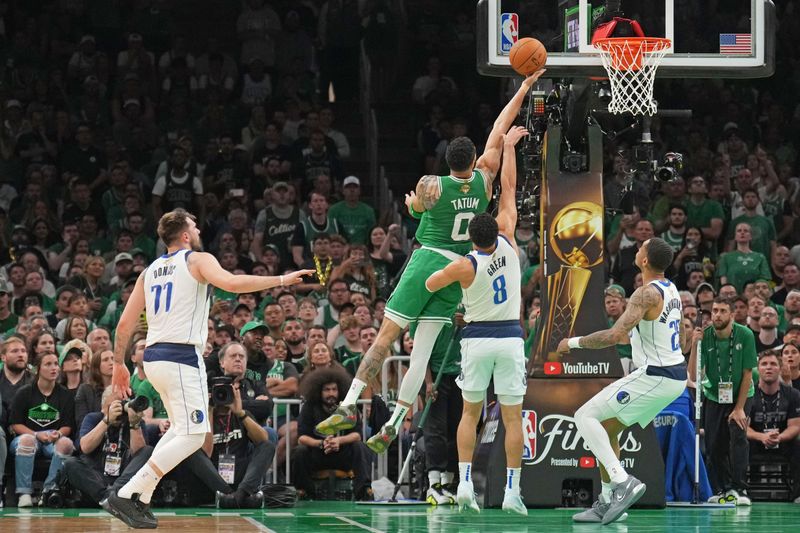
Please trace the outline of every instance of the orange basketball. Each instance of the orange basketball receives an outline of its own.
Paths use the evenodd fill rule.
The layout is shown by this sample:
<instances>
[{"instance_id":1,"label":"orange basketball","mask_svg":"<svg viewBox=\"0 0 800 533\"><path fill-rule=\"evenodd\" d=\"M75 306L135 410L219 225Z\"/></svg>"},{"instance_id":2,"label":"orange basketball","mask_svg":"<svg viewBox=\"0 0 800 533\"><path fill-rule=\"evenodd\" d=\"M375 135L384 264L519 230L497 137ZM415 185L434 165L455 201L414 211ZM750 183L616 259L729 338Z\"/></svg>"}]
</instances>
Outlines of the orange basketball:
<instances>
[{"instance_id":1,"label":"orange basketball","mask_svg":"<svg viewBox=\"0 0 800 533\"><path fill-rule=\"evenodd\" d=\"M510 62L513 69L520 74L524 76L528 76L544 67L547 59L547 52L543 44L538 39L527 37L519 40L513 45L510 51Z\"/></svg>"}]
</instances>

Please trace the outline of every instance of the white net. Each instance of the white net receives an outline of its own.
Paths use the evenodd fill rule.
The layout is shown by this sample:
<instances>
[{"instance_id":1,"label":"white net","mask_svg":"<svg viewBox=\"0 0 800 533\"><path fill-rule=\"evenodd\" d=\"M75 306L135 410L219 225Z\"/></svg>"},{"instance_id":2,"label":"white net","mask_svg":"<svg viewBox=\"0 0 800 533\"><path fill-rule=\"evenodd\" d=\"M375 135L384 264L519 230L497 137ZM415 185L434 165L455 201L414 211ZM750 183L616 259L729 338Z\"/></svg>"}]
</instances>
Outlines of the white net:
<instances>
[{"instance_id":1,"label":"white net","mask_svg":"<svg viewBox=\"0 0 800 533\"><path fill-rule=\"evenodd\" d=\"M599 52L611 84L612 99L608 107L610 113L619 114L628 112L634 115L655 115L658 106L653 99L653 90L656 71L670 44L669 39L657 38L607 38L595 40L594 45Z\"/></svg>"}]
</instances>

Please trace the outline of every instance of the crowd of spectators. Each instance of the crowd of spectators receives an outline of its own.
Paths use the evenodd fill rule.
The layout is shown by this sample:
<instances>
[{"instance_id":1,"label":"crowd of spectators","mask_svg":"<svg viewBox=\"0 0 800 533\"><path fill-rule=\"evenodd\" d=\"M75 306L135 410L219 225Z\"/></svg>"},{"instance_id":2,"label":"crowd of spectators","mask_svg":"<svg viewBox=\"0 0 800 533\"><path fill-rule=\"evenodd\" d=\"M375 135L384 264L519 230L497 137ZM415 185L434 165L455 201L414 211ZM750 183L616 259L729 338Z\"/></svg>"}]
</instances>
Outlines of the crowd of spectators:
<instances>
[{"instance_id":1,"label":"crowd of spectators","mask_svg":"<svg viewBox=\"0 0 800 533\"><path fill-rule=\"evenodd\" d=\"M209 374L236 376L237 403L215 413L213 437L191 468L212 491L232 492L236 505L249 505L259 478L243 464L267 465L273 453L284 463L287 438L296 456L325 465L329 453L345 453L356 474L358 497L368 497L360 434L320 441L307 429L347 387L341 372L352 375L377 334L386 301L412 245L403 235L413 234L414 222L403 213L378 213L361 198L367 179L347 171L356 150L336 124L336 114L357 118L358 53L361 40L383 81L403 78L396 56L401 33L409 40L402 60L413 74L400 97L418 134L406 144L421 173L445 173L443 158L449 139L466 134L481 148L500 106L499 83L479 79L474 72L475 26L473 6L408 0L405 24L395 2L380 0L243 0L236 23L199 42L189 22L178 20L170 0L106 1L0 2L0 122L0 357L0 473L21 506L32 505L34 458L51 458L44 490L57 490L59 469L82 473L72 459L100 471L86 491L95 502L144 457L170 425L165 410L141 368L142 338L128 349L134 393L150 398L144 414L125 409L109 393L114 329L137 276L163 249L153 225L167 211L182 207L197 215L205 247L231 272L269 275L304 267L317 273L297 287L244 295L213 291L206 358ZM694 112L691 122L653 122L658 150L685 153L685 172L680 179L664 184L635 181L635 213L609 215L607 222L607 266L614 285L605 296L610 318L617 317L640 280L631 262L636 250L649 236L662 235L677 251L670 276L681 288L688 329L699 315L708 324L714 296L723 293L734 299L733 318L753 331L761 349L776 349L800 329L800 186L797 157L800 108L772 84L679 79L658 85L664 102L679 102ZM537 229L521 221L516 237L523 254L525 317L536 317L540 300ZM606 204L619 208L627 166L618 143L607 143ZM780 379L800 388L800 356L784 349ZM796 63L790 22L779 31L779 68ZM308 410L286 424L288 406L279 405L273 420L273 400L302 398L310 393ZM219 463L237 438L247 440L233 466ZM394 352L408 355L413 341L406 333ZM789 73L778 71L787 87L800 88ZM233 432L224 419L241 420ZM126 441L124 455L113 440ZM400 376L388 385L390 398ZM373 383L367 396L385 385Z\"/></svg>"}]
</instances>

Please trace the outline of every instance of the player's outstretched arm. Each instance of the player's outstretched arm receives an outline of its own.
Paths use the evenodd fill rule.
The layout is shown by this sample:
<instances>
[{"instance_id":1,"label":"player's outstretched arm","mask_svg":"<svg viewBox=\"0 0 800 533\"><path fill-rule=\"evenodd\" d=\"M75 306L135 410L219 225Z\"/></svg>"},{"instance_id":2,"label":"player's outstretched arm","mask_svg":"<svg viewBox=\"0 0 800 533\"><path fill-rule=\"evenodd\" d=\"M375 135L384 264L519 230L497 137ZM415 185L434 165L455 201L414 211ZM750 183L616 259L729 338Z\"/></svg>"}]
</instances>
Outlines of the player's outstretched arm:
<instances>
[{"instance_id":1,"label":"player's outstretched arm","mask_svg":"<svg viewBox=\"0 0 800 533\"><path fill-rule=\"evenodd\" d=\"M239 293L258 292L280 286L291 286L302 282L302 277L312 275L315 271L311 269L301 270L278 276L234 275L222 268L217 260L213 255L203 252L197 252L189 255L189 265L196 270L205 281L228 292Z\"/></svg>"},{"instance_id":2,"label":"player's outstretched arm","mask_svg":"<svg viewBox=\"0 0 800 533\"><path fill-rule=\"evenodd\" d=\"M441 195L441 189L439 183L439 177L435 175L424 175L418 182L415 190L408 193L405 197L405 203L410 214L415 218L420 218L421 213L432 208L436 203Z\"/></svg>"},{"instance_id":3,"label":"player's outstretched arm","mask_svg":"<svg viewBox=\"0 0 800 533\"><path fill-rule=\"evenodd\" d=\"M517 117L525 97L534 83L539 79L546 69L541 69L525 79L516 93L499 114L487 139L483 155L477 160L476 167L484 171L490 180L494 179L499 168L503 140L502 136L507 132Z\"/></svg>"},{"instance_id":4,"label":"player's outstretched arm","mask_svg":"<svg viewBox=\"0 0 800 533\"><path fill-rule=\"evenodd\" d=\"M125 353L129 345L131 337L135 330L141 315L145 308L144 272L138 277L133 290L123 310L116 328L114 347L114 364L112 378L112 391L123 399L131 396L130 381L130 374L124 362Z\"/></svg>"},{"instance_id":5,"label":"player's outstretched arm","mask_svg":"<svg viewBox=\"0 0 800 533\"><path fill-rule=\"evenodd\" d=\"M572 348L600 349L618 344L627 338L629 333L645 316L648 311L661 303L662 296L654 287L647 285L639 288L632 294L625 311L611 328L603 330L578 338L578 345ZM561 339L556 352L563 354L570 353L569 339Z\"/></svg>"},{"instance_id":6,"label":"player's outstretched arm","mask_svg":"<svg viewBox=\"0 0 800 533\"><path fill-rule=\"evenodd\" d=\"M517 169L515 147L519 140L530 133L524 128L519 126L514 126L503 137L504 149L498 214L496 218L499 232L513 243L518 214L516 204Z\"/></svg>"},{"instance_id":7,"label":"player's outstretched arm","mask_svg":"<svg viewBox=\"0 0 800 533\"><path fill-rule=\"evenodd\" d=\"M435 292L453 283L458 282L463 286L469 286L474 279L475 271L473 264L469 259L463 258L452 262L444 268L433 273L425 282L426 289L431 292Z\"/></svg>"}]
</instances>

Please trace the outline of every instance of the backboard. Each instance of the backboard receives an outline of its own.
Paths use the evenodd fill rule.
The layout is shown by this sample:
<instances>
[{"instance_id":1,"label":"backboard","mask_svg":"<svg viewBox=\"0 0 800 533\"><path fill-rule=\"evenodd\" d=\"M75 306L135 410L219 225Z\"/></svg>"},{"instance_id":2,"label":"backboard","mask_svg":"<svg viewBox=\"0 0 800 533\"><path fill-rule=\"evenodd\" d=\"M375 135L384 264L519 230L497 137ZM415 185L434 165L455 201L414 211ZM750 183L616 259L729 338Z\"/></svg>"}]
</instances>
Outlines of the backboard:
<instances>
[{"instance_id":1,"label":"backboard","mask_svg":"<svg viewBox=\"0 0 800 533\"><path fill-rule=\"evenodd\" d=\"M672 43L658 70L658 77L673 78L683 77L702 78L751 78L768 77L774 72L776 31L775 8L771 0L726 0L713 2L702 0L621 0L624 17L638 20L647 36L669 38ZM592 19L603 13L606 2L602 0L479 0L477 15L478 46L477 67L481 74L493 76L515 76L509 64L508 51L517 38L534 37L542 41L548 51L546 77L575 77L606 76L600 58L591 44Z\"/></svg>"}]
</instances>

